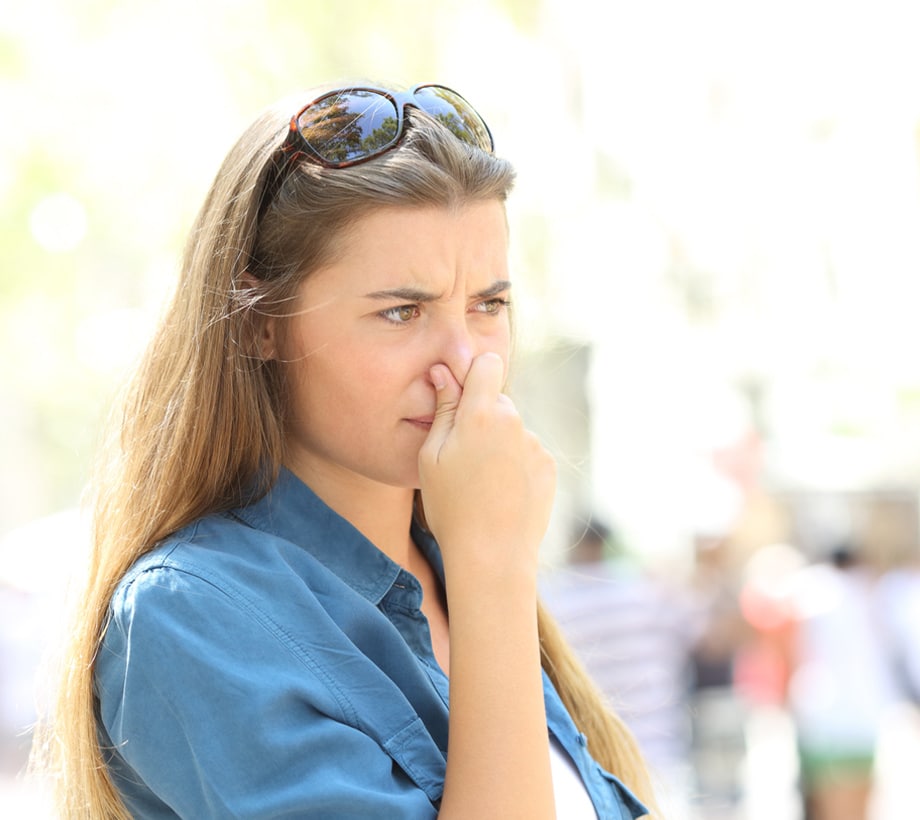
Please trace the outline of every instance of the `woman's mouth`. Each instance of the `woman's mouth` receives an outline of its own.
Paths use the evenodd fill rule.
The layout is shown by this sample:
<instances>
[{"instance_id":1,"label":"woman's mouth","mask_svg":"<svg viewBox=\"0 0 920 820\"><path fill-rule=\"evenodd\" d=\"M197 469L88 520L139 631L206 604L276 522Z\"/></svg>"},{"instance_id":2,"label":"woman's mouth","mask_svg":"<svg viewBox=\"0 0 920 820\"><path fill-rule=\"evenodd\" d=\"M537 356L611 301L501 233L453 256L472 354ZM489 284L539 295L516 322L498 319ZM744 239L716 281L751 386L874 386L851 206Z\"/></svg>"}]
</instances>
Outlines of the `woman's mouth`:
<instances>
[{"instance_id":1,"label":"woman's mouth","mask_svg":"<svg viewBox=\"0 0 920 820\"><path fill-rule=\"evenodd\" d=\"M423 417L405 419L412 425L426 431L430 430L433 420L433 416L427 416Z\"/></svg>"}]
</instances>

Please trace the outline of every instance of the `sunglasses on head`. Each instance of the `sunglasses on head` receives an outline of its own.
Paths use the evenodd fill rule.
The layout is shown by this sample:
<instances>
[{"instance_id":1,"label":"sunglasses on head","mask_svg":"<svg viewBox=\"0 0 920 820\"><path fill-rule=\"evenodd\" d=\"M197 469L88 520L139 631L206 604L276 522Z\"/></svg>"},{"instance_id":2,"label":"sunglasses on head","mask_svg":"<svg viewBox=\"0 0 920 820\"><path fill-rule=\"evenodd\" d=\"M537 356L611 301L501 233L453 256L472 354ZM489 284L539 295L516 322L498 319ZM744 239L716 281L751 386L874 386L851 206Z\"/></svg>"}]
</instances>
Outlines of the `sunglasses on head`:
<instances>
[{"instance_id":1,"label":"sunglasses on head","mask_svg":"<svg viewBox=\"0 0 920 820\"><path fill-rule=\"evenodd\" d=\"M405 107L412 106L423 111L443 124L461 141L491 153L494 147L491 134L484 120L461 95L449 88L435 84L419 84L404 92L395 92L373 87L347 88L329 92L307 104L291 118L289 130L282 147L290 160L303 156L328 168L344 168L373 159L398 145L406 130Z\"/></svg>"}]
</instances>

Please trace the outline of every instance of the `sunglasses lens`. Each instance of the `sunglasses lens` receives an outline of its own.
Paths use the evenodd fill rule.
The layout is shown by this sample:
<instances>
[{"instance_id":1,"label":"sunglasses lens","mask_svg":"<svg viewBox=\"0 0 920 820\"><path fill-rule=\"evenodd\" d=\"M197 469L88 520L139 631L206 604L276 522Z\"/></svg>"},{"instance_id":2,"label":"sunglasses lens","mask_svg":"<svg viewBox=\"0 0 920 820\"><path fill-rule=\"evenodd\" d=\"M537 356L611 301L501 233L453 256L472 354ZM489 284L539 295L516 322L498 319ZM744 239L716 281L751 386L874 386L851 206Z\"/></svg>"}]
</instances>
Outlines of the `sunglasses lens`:
<instances>
[{"instance_id":1,"label":"sunglasses lens","mask_svg":"<svg viewBox=\"0 0 920 820\"><path fill-rule=\"evenodd\" d=\"M307 108L298 118L298 127L302 136L311 147L323 160L333 165L346 164L373 156L391 146L398 137L398 113L394 102L379 93L365 90L353 90L333 94L317 101Z\"/></svg>"},{"instance_id":2,"label":"sunglasses lens","mask_svg":"<svg viewBox=\"0 0 920 820\"><path fill-rule=\"evenodd\" d=\"M463 141L490 152L493 150L493 140L485 123L477 112L467 101L451 90L440 86L423 86L415 91L415 102L428 113L439 120L456 136Z\"/></svg>"}]
</instances>

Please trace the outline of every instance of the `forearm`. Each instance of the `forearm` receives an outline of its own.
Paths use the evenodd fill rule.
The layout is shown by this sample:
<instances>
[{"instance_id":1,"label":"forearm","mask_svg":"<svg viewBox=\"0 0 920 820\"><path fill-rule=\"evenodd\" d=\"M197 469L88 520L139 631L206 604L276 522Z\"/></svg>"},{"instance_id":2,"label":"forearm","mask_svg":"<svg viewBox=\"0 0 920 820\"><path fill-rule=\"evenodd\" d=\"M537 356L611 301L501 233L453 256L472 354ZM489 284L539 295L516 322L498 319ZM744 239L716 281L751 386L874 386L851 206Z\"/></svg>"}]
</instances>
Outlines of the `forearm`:
<instances>
[{"instance_id":1,"label":"forearm","mask_svg":"<svg viewBox=\"0 0 920 820\"><path fill-rule=\"evenodd\" d=\"M495 584L481 584L470 577L468 591L448 586L450 613L450 729L446 778L440 818L491 818L525 818L531 820L555 817L537 627L535 582L525 579L513 589Z\"/></svg>"},{"instance_id":2,"label":"forearm","mask_svg":"<svg viewBox=\"0 0 920 820\"><path fill-rule=\"evenodd\" d=\"M476 820L552 820L555 814L540 660L536 596L539 545L546 532L555 489L555 464L538 439L526 430L511 401L501 391L505 376L503 360L488 352L475 358L466 374L463 389L445 365L437 365L429 372L437 393L437 409L431 431L419 455L419 479L427 519L443 555L448 609L450 650L450 706L448 756L440 817Z\"/></svg>"}]
</instances>

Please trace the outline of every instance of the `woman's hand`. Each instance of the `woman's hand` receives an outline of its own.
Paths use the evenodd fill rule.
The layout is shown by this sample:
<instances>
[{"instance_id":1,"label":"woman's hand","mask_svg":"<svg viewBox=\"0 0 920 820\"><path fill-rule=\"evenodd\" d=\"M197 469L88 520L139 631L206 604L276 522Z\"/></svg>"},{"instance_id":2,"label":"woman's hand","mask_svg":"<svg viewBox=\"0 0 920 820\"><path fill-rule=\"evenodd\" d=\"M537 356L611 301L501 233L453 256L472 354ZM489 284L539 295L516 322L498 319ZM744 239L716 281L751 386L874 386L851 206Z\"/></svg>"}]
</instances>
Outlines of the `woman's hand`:
<instances>
[{"instance_id":1,"label":"woman's hand","mask_svg":"<svg viewBox=\"0 0 920 820\"><path fill-rule=\"evenodd\" d=\"M523 572L536 574L538 549L547 529L555 490L555 463L536 437L526 429L511 400L502 391L505 364L496 353L484 353L473 360L462 387L446 365L435 365L429 374L437 392L437 409L430 433L419 454L420 483L426 518L444 553L445 566L481 571L498 578Z\"/></svg>"}]
</instances>

